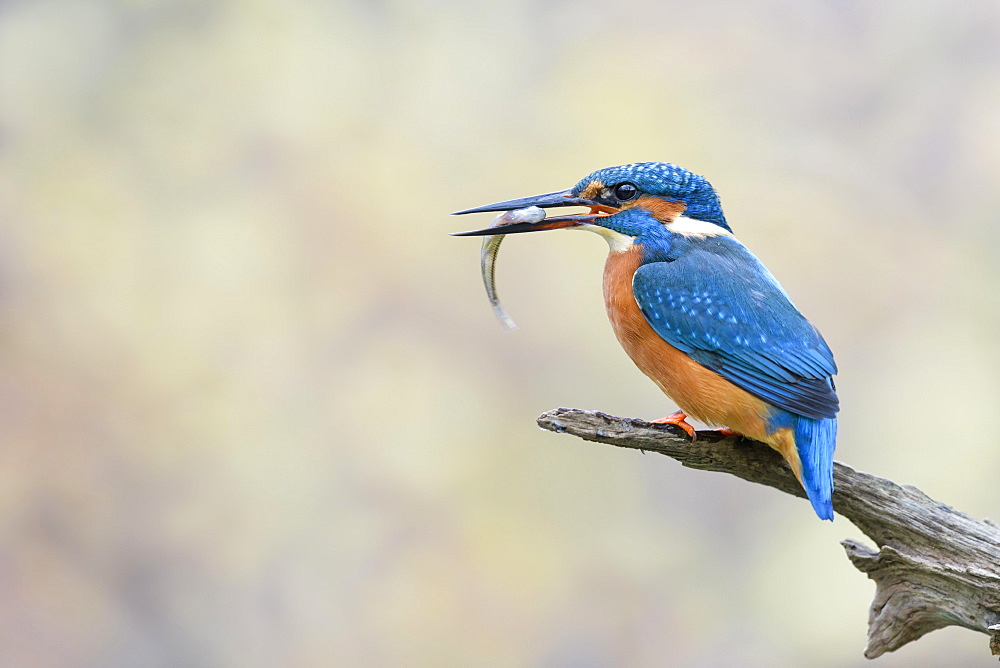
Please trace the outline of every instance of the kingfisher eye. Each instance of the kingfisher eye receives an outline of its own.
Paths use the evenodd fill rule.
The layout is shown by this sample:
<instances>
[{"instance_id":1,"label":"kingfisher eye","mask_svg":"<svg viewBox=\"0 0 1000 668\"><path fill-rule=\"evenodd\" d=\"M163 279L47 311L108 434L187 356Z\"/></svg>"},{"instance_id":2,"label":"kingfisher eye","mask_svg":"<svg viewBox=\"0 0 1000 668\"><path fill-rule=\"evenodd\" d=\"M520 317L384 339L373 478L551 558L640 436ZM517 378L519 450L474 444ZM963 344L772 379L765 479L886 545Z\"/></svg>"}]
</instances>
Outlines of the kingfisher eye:
<instances>
[{"instance_id":1,"label":"kingfisher eye","mask_svg":"<svg viewBox=\"0 0 1000 668\"><path fill-rule=\"evenodd\" d=\"M622 183L616 186L614 193L616 198L621 201L628 201L634 198L638 195L638 189L633 184L625 182L627 183Z\"/></svg>"}]
</instances>

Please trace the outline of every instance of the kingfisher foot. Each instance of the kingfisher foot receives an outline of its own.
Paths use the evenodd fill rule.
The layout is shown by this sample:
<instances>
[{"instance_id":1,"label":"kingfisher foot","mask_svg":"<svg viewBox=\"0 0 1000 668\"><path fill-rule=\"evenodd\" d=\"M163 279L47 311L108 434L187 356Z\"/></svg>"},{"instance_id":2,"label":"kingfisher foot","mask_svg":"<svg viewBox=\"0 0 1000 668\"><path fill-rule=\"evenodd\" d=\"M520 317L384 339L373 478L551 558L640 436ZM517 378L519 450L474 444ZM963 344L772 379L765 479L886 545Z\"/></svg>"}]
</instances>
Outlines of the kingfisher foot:
<instances>
[{"instance_id":1,"label":"kingfisher foot","mask_svg":"<svg viewBox=\"0 0 1000 668\"><path fill-rule=\"evenodd\" d=\"M697 440L697 435L695 430L691 425L686 422L687 414L679 410L668 416L651 421L658 424L671 424L679 427L687 433L691 438L692 442Z\"/></svg>"},{"instance_id":2,"label":"kingfisher foot","mask_svg":"<svg viewBox=\"0 0 1000 668\"><path fill-rule=\"evenodd\" d=\"M743 438L743 434L729 428L725 428L725 427L717 430L718 433L726 437L739 438Z\"/></svg>"}]
</instances>

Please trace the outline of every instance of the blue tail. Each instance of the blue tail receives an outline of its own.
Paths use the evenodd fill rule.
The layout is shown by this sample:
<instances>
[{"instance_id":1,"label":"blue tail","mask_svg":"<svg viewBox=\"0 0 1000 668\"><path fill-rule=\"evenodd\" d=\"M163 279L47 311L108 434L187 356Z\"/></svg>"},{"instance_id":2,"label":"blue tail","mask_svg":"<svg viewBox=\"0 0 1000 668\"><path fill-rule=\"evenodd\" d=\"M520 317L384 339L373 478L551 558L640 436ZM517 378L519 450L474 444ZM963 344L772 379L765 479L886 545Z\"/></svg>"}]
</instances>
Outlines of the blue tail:
<instances>
[{"instance_id":1,"label":"blue tail","mask_svg":"<svg viewBox=\"0 0 1000 668\"><path fill-rule=\"evenodd\" d=\"M833 455L836 443L837 425L837 418L814 419L797 415L795 430L795 441L802 465L802 482L807 495L815 511L820 518L826 520L833 520L832 494L833 484Z\"/></svg>"}]
</instances>

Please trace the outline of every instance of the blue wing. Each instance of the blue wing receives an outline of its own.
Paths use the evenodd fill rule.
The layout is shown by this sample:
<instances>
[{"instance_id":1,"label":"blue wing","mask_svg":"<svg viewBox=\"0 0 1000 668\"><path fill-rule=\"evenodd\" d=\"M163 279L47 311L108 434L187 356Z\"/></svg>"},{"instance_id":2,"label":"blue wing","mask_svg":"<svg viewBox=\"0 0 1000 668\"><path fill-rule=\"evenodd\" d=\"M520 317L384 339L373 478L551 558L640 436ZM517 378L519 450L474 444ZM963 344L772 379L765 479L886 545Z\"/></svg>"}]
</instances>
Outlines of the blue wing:
<instances>
[{"instance_id":1,"label":"blue wing","mask_svg":"<svg viewBox=\"0 0 1000 668\"><path fill-rule=\"evenodd\" d=\"M796 414L818 419L834 417L840 407L831 376L837 372L832 353L820 334L793 305L787 295L763 264L736 240L730 237L713 237L693 244L674 261L649 263L639 267L633 278L633 293L646 319L658 335L702 365L718 373L747 392L773 405Z\"/></svg>"}]
</instances>

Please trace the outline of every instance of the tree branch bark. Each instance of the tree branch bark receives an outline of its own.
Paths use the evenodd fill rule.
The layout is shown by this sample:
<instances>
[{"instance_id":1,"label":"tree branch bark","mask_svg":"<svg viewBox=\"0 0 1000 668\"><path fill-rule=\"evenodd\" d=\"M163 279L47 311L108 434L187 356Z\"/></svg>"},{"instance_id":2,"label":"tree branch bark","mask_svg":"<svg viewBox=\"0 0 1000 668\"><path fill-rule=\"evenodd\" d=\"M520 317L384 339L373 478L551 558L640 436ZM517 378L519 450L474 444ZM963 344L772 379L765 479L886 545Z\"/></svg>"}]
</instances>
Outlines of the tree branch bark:
<instances>
[{"instance_id":1,"label":"tree branch bark","mask_svg":"<svg viewBox=\"0 0 1000 668\"><path fill-rule=\"evenodd\" d=\"M918 489L862 472L835 462L833 503L836 512L849 520L877 544L878 550L852 540L841 541L851 562L876 583L876 593L869 614L869 632L865 656L873 659L939 628L955 624L990 635L991 653L1000 656L1000 527L988 520L978 520L929 497ZM780 455L767 446L748 440L722 437L718 432L700 432L694 443L677 427L576 409L560 408L541 415L536 422L544 429L574 435L586 440L664 454L691 468L723 472L803 498L805 494Z\"/></svg>"}]
</instances>

